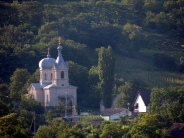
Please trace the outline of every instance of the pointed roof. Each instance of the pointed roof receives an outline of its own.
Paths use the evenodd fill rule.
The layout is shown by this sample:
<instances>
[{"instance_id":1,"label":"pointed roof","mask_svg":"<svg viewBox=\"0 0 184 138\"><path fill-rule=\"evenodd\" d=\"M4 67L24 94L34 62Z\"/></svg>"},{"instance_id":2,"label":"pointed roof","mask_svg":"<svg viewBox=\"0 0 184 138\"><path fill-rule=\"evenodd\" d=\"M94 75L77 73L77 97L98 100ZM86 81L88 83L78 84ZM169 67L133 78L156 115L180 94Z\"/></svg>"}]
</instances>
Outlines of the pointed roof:
<instances>
[{"instance_id":1,"label":"pointed roof","mask_svg":"<svg viewBox=\"0 0 184 138\"><path fill-rule=\"evenodd\" d=\"M29 89L32 85L35 89L39 89L44 87L41 85L39 84L41 83L31 83L31 85L27 88Z\"/></svg>"},{"instance_id":2,"label":"pointed roof","mask_svg":"<svg viewBox=\"0 0 184 138\"><path fill-rule=\"evenodd\" d=\"M144 102L145 106L149 106L148 105L150 102L151 91L138 91L137 95L135 99L135 103L134 101L135 104L137 97L138 99L139 94L141 96Z\"/></svg>"},{"instance_id":3,"label":"pointed roof","mask_svg":"<svg viewBox=\"0 0 184 138\"><path fill-rule=\"evenodd\" d=\"M64 66L68 68L68 65L64 60L62 56L62 46L60 45L61 43L61 38L59 37L58 41L59 39L59 45L57 49L58 49L58 56L56 60L55 68L59 68L63 63L64 65Z\"/></svg>"}]
</instances>

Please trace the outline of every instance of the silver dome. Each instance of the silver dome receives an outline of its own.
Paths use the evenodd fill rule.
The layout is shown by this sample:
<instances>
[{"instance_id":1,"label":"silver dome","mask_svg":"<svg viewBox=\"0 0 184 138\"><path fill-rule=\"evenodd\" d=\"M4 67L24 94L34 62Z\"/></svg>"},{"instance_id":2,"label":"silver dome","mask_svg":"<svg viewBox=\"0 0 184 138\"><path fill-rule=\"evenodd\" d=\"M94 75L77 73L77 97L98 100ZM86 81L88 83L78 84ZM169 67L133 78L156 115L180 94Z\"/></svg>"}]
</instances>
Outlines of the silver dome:
<instances>
[{"instance_id":1,"label":"silver dome","mask_svg":"<svg viewBox=\"0 0 184 138\"><path fill-rule=\"evenodd\" d=\"M39 68L42 69L52 69L54 67L55 63L55 59L51 58L46 58L42 59L39 63Z\"/></svg>"}]
</instances>

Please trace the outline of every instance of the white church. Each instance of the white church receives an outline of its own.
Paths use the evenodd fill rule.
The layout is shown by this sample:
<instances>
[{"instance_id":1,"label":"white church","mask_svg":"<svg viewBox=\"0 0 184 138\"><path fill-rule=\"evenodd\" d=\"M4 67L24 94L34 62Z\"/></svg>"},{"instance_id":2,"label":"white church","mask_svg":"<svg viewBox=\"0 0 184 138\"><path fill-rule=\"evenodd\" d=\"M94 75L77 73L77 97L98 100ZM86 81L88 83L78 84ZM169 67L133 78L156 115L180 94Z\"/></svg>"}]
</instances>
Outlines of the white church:
<instances>
[{"instance_id":1,"label":"white church","mask_svg":"<svg viewBox=\"0 0 184 138\"><path fill-rule=\"evenodd\" d=\"M60 44L61 39L59 39L59 45L57 49L58 51L58 56L56 60L54 58L50 58L49 49L48 52L47 58L42 59L39 63L40 75L40 82L38 83L31 83L31 84L28 88L28 94L33 96L34 98L35 99L41 102L44 107L51 107L56 105L59 101L63 101L65 103L66 100L67 102L67 104L75 105L76 107L77 103L77 87L69 84L68 71L69 68L67 63L64 60L62 56L62 47Z\"/></svg>"}]
</instances>

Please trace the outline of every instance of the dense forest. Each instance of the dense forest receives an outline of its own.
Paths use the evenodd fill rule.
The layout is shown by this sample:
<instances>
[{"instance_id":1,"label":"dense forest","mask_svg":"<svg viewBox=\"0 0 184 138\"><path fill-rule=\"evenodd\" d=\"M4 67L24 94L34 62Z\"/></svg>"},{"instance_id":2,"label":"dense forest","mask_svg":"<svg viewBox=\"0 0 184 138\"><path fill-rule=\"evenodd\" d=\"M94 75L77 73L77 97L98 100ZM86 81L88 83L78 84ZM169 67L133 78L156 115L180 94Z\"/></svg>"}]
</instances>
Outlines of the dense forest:
<instances>
[{"instance_id":1,"label":"dense forest","mask_svg":"<svg viewBox=\"0 0 184 138\"><path fill-rule=\"evenodd\" d=\"M182 87L184 83L184 58L183 54L184 40L184 0L107 0L103 1L93 0L70 1L54 0L30 0L0 0L0 125L0 137L32 137L30 129L33 112L40 114L45 117L45 121L40 123L37 119L37 126L42 125L34 137L37 138L45 137L46 138L55 137L59 138L80 137L97 138L102 137L145 138L160 138L168 135L167 128L174 122L184 122L184 88ZM89 122L102 119L92 117L84 118L79 125L65 123L62 119L57 119L64 111L64 104L60 103L51 110L46 110L42 107L40 102L36 101L30 97L26 98L24 97L31 82L39 82L39 75L38 64L41 59L46 57L48 47L52 58L57 58L58 37L62 37L63 57L69 64L69 73L70 83L78 87L78 105L77 109L83 111L88 110L99 111L99 104L102 98L107 108L111 104L109 100L112 94L121 94L116 102L116 107L123 107L127 108L127 103L130 103L130 109L133 110L133 104L137 91L142 90L152 90L151 100L149 113L141 114L136 121L129 121L125 118L121 118L118 123L108 122L104 122L99 125L90 124ZM109 64L108 68L104 65ZM111 78L109 82L108 77Z\"/></svg>"}]
</instances>

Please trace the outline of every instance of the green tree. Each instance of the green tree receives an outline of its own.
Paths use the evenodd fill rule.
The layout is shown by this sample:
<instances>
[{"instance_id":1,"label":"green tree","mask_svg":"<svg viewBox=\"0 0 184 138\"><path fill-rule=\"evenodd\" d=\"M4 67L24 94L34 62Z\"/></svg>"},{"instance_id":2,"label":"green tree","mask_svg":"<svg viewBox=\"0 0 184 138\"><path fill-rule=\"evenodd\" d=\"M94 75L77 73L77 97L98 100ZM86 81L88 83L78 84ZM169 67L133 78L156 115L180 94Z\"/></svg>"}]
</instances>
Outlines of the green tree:
<instances>
[{"instance_id":1,"label":"green tree","mask_svg":"<svg viewBox=\"0 0 184 138\"><path fill-rule=\"evenodd\" d=\"M75 126L71 126L66 122L60 118L57 118L53 119L53 120L49 122L47 126L41 126L39 127L37 132L35 136L33 137L36 138L42 138L40 137L49 138L72 138L77 137L84 138L84 134L83 134L84 132L80 129Z\"/></svg>"},{"instance_id":2,"label":"green tree","mask_svg":"<svg viewBox=\"0 0 184 138\"><path fill-rule=\"evenodd\" d=\"M112 49L109 45L108 48L101 47L98 52L99 59L98 61L99 75L101 90L103 103L106 108L107 108L111 107L112 101L112 97L111 99L113 87L114 75L115 59L112 50Z\"/></svg>"},{"instance_id":3,"label":"green tree","mask_svg":"<svg viewBox=\"0 0 184 138\"><path fill-rule=\"evenodd\" d=\"M174 101L178 100L179 94L177 91L178 91L176 87L162 88L154 87L156 88L153 88L151 93L150 100L150 104L149 111L152 113L159 113L163 115L167 114L166 113L165 111L168 105Z\"/></svg>"},{"instance_id":4,"label":"green tree","mask_svg":"<svg viewBox=\"0 0 184 138\"><path fill-rule=\"evenodd\" d=\"M105 138L106 137L113 138L118 137L116 138L121 137L128 132L129 128L128 126L123 126L120 124L115 123L111 123L109 124L105 124L103 127L102 133L100 134L100 138Z\"/></svg>"},{"instance_id":5,"label":"green tree","mask_svg":"<svg viewBox=\"0 0 184 138\"><path fill-rule=\"evenodd\" d=\"M1 117L0 118L0 136L3 138L16 138L20 137L23 138L27 138L29 134L24 129L21 125L18 119L16 114L15 113L11 113L11 114Z\"/></svg>"},{"instance_id":6,"label":"green tree","mask_svg":"<svg viewBox=\"0 0 184 138\"><path fill-rule=\"evenodd\" d=\"M118 91L120 95L115 102L115 105L120 108L124 108L127 107L127 103L130 103L130 110L133 110L133 103L135 99L137 92L141 90L147 90L147 86L143 83L140 81L128 81L130 82L125 82L125 84L119 87L118 86Z\"/></svg>"},{"instance_id":7,"label":"green tree","mask_svg":"<svg viewBox=\"0 0 184 138\"><path fill-rule=\"evenodd\" d=\"M46 121L49 122L53 120L53 119L57 117L56 113L52 110L50 109L51 110L46 110L44 114Z\"/></svg>"},{"instance_id":8,"label":"green tree","mask_svg":"<svg viewBox=\"0 0 184 138\"><path fill-rule=\"evenodd\" d=\"M99 106L99 105L101 98L100 99L101 95L100 89L99 82L98 67L94 66L93 65L89 71L88 79L89 93L87 99L87 105L92 108L98 108Z\"/></svg>"},{"instance_id":9,"label":"green tree","mask_svg":"<svg viewBox=\"0 0 184 138\"><path fill-rule=\"evenodd\" d=\"M24 128L28 131L30 131L31 122L33 117L33 112L23 109L19 110L18 116L18 120L23 128Z\"/></svg>"},{"instance_id":10,"label":"green tree","mask_svg":"<svg viewBox=\"0 0 184 138\"><path fill-rule=\"evenodd\" d=\"M143 39L144 37L145 36L141 35L142 29L143 28L135 24L127 23L124 25L123 26L122 31L123 37L122 35L123 39L122 39L125 46L123 48L129 52L133 52L138 51L143 47L145 46L145 40L147 39Z\"/></svg>"},{"instance_id":11,"label":"green tree","mask_svg":"<svg viewBox=\"0 0 184 138\"><path fill-rule=\"evenodd\" d=\"M77 100L80 105L83 102L85 102L85 98L83 97L87 96L88 92L87 94L88 90L87 88L88 76L88 72L87 68L78 64L73 62L74 61L70 61L68 62L69 66L69 75L70 81L69 79L70 84L71 84L78 87L78 91L77 89L78 93Z\"/></svg>"},{"instance_id":12,"label":"green tree","mask_svg":"<svg viewBox=\"0 0 184 138\"><path fill-rule=\"evenodd\" d=\"M11 106L11 100L9 96L9 92L8 85L2 83L1 85L0 83L0 117L6 115L10 112Z\"/></svg>"},{"instance_id":13,"label":"green tree","mask_svg":"<svg viewBox=\"0 0 184 138\"><path fill-rule=\"evenodd\" d=\"M33 95L30 95L26 96L22 96L22 98L20 104L23 108L29 111L34 111L38 114L43 114L44 112L44 108L41 104L41 102L35 100L32 96Z\"/></svg>"},{"instance_id":14,"label":"green tree","mask_svg":"<svg viewBox=\"0 0 184 138\"><path fill-rule=\"evenodd\" d=\"M184 104L183 96L184 92L183 87L178 89L179 88L174 87L170 87L168 88L155 88L153 89L151 94L150 105L149 110L151 114L156 113L161 115L167 124L169 124L169 125L175 122L181 122L184 120L183 116L184 112L183 108Z\"/></svg>"},{"instance_id":15,"label":"green tree","mask_svg":"<svg viewBox=\"0 0 184 138\"><path fill-rule=\"evenodd\" d=\"M165 123L163 119L160 115L156 114L152 114L146 113L144 115L140 116L139 117L137 121L135 122L133 126L129 132L130 135L131 133L131 137L134 138L150 138L163 137L165 136L161 134L163 133L159 133L163 128L164 130L165 124Z\"/></svg>"},{"instance_id":16,"label":"green tree","mask_svg":"<svg viewBox=\"0 0 184 138\"><path fill-rule=\"evenodd\" d=\"M176 122L183 122L184 120L184 108L183 110L184 104L180 104L180 102L178 101L173 101L175 102L170 103L166 110L167 112L168 118L171 123Z\"/></svg>"},{"instance_id":17,"label":"green tree","mask_svg":"<svg viewBox=\"0 0 184 138\"><path fill-rule=\"evenodd\" d=\"M14 99L12 100L20 101L21 97L21 94L25 94L25 92L22 92L22 88L23 88L26 82L30 76L30 73L26 70L28 69L18 69L20 68L16 69L10 79L11 81L9 89L10 89L10 97Z\"/></svg>"}]
</instances>

